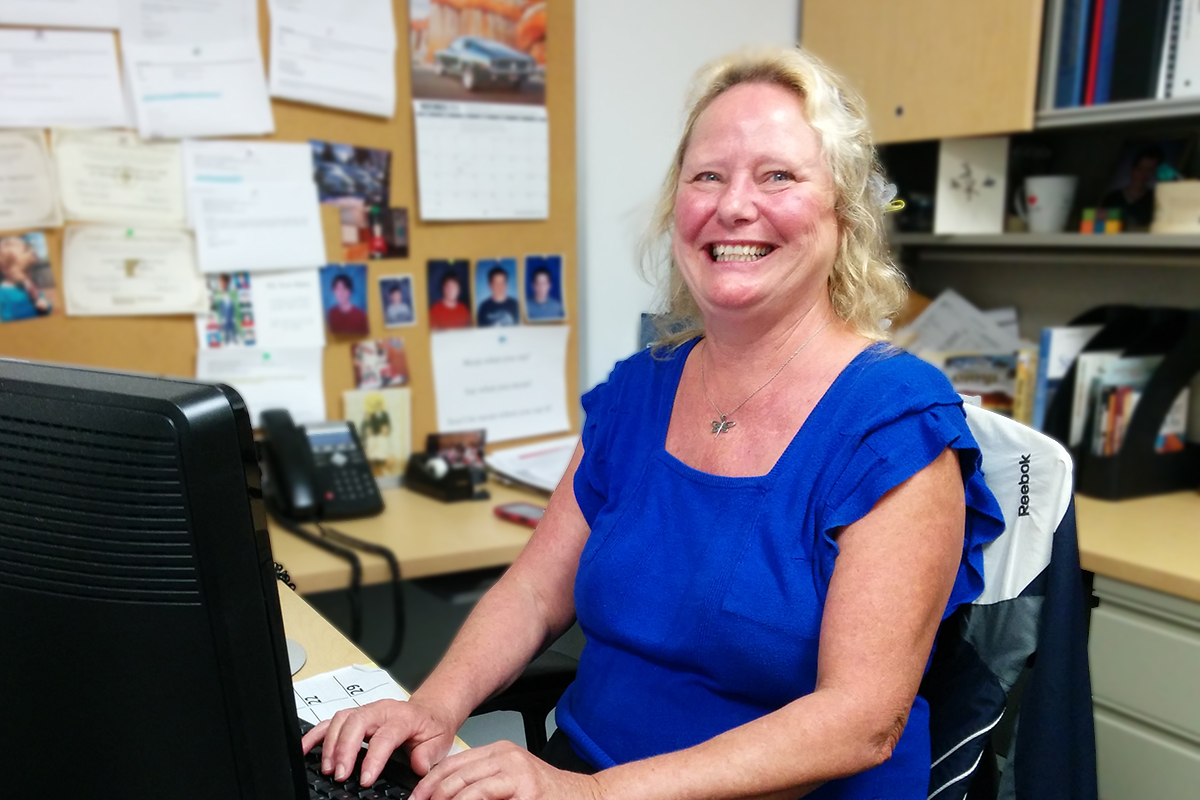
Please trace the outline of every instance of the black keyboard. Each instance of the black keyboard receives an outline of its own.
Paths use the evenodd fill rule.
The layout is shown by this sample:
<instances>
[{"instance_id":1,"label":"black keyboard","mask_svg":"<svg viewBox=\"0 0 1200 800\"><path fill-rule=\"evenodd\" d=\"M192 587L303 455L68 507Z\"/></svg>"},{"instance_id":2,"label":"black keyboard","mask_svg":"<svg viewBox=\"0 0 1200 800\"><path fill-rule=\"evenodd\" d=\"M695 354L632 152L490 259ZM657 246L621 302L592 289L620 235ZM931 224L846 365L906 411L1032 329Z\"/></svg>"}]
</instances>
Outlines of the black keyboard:
<instances>
[{"instance_id":1,"label":"black keyboard","mask_svg":"<svg viewBox=\"0 0 1200 800\"><path fill-rule=\"evenodd\" d=\"M318 745L305 756L306 779L308 784L310 800L406 800L420 778L409 767L407 757L402 749L395 751L387 763L381 775L371 787L363 787L358 781L363 757L367 751L363 749L360 753L350 777L344 781L336 781L330 776L321 774L321 759L322 745ZM301 736L305 734L315 726L300 719Z\"/></svg>"}]
</instances>

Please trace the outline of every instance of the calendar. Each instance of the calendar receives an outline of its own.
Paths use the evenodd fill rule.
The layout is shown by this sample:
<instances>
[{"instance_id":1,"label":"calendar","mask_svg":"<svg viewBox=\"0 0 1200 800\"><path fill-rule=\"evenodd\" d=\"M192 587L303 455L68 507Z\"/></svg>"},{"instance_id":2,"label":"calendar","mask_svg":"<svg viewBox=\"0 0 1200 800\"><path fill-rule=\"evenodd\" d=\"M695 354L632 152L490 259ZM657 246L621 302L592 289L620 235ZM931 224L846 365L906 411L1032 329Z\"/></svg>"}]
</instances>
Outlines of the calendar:
<instances>
[{"instance_id":1,"label":"calendar","mask_svg":"<svg viewBox=\"0 0 1200 800\"><path fill-rule=\"evenodd\" d=\"M549 159L548 120L546 107L505 103L453 102L414 100L420 218L424 221L477 220L532 220L549 218Z\"/></svg>"}]
</instances>

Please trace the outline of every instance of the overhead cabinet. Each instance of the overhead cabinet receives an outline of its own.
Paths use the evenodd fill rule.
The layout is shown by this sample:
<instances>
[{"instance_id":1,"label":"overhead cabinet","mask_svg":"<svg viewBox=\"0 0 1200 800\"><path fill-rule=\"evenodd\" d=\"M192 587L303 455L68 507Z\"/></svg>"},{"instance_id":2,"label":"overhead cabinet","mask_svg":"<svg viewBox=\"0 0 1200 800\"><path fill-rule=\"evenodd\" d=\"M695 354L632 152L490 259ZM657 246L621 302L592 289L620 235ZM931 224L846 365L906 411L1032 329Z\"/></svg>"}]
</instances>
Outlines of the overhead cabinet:
<instances>
[{"instance_id":1,"label":"overhead cabinet","mask_svg":"<svg viewBox=\"0 0 1200 800\"><path fill-rule=\"evenodd\" d=\"M801 43L846 77L865 98L875 139L880 144L909 141L1007 133L1032 130L1035 112L1044 0L1006 0L986 3L957 0L803 0Z\"/></svg>"}]
</instances>

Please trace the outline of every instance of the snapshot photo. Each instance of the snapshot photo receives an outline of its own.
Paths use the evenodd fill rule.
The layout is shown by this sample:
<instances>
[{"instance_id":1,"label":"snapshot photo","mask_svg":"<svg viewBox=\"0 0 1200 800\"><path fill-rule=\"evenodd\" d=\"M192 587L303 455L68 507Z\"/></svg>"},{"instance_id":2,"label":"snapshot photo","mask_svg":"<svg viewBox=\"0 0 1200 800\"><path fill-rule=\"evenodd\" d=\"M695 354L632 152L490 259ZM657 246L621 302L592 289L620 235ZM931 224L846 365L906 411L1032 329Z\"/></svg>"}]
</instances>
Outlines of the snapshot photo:
<instances>
[{"instance_id":1,"label":"snapshot photo","mask_svg":"<svg viewBox=\"0 0 1200 800\"><path fill-rule=\"evenodd\" d=\"M1155 190L1161 172L1174 175L1187 142L1178 140L1150 141L1127 141L1123 148L1113 179L1099 205L1103 209L1118 208L1122 213L1124 231L1146 231L1153 221L1155 202Z\"/></svg>"},{"instance_id":2,"label":"snapshot photo","mask_svg":"<svg viewBox=\"0 0 1200 800\"><path fill-rule=\"evenodd\" d=\"M426 452L431 455L436 455L445 459L450 466L465 466L483 470L486 439L486 430L474 430L446 433L429 433L426 442Z\"/></svg>"},{"instance_id":3,"label":"snapshot photo","mask_svg":"<svg viewBox=\"0 0 1200 800\"><path fill-rule=\"evenodd\" d=\"M409 248L408 210L404 208L379 208L370 214L371 233L369 257L374 259L391 258L408 258Z\"/></svg>"},{"instance_id":4,"label":"snapshot photo","mask_svg":"<svg viewBox=\"0 0 1200 800\"><path fill-rule=\"evenodd\" d=\"M382 276L379 280L379 287L383 310L385 327L404 327L413 325L416 321L413 287L413 277L409 275Z\"/></svg>"},{"instance_id":5,"label":"snapshot photo","mask_svg":"<svg viewBox=\"0 0 1200 800\"><path fill-rule=\"evenodd\" d=\"M55 313L61 306L44 234L40 232L0 236L0 323L9 323L45 317Z\"/></svg>"},{"instance_id":6,"label":"snapshot photo","mask_svg":"<svg viewBox=\"0 0 1200 800\"><path fill-rule=\"evenodd\" d=\"M374 390L348 390L343 393L344 417L355 429L377 481L382 488L397 486L411 451L411 397L409 388L389 388Z\"/></svg>"},{"instance_id":7,"label":"snapshot photo","mask_svg":"<svg viewBox=\"0 0 1200 800\"><path fill-rule=\"evenodd\" d=\"M236 346L253 346L257 342L251 286L251 276L247 272L211 274L206 279L210 301L209 311L199 320L201 346L209 349Z\"/></svg>"},{"instance_id":8,"label":"snapshot photo","mask_svg":"<svg viewBox=\"0 0 1200 800\"><path fill-rule=\"evenodd\" d=\"M406 385L409 381L408 362L403 340L399 338L388 338L355 343L352 347L355 381L356 387L360 389L379 389Z\"/></svg>"},{"instance_id":9,"label":"snapshot photo","mask_svg":"<svg viewBox=\"0 0 1200 800\"><path fill-rule=\"evenodd\" d=\"M561 254L547 256L527 256L525 260L525 316L530 322L561 321L566 319Z\"/></svg>"},{"instance_id":10,"label":"snapshot photo","mask_svg":"<svg viewBox=\"0 0 1200 800\"><path fill-rule=\"evenodd\" d=\"M369 323L367 313L367 269L365 265L327 265L320 270L322 303L329 331L334 334L363 336L369 334Z\"/></svg>"},{"instance_id":11,"label":"snapshot photo","mask_svg":"<svg viewBox=\"0 0 1200 800\"><path fill-rule=\"evenodd\" d=\"M428 283L430 327L434 329L450 329L472 327L472 318L470 300L470 290L468 282L469 262L464 259L454 261L435 259L428 262Z\"/></svg>"},{"instance_id":12,"label":"snapshot photo","mask_svg":"<svg viewBox=\"0 0 1200 800\"><path fill-rule=\"evenodd\" d=\"M476 262L475 278L476 286L476 296L480 299L476 316L478 327L491 327L514 326L520 324L520 312L518 300L517 263L515 258L503 258L501 259L481 259Z\"/></svg>"},{"instance_id":13,"label":"snapshot photo","mask_svg":"<svg viewBox=\"0 0 1200 800\"><path fill-rule=\"evenodd\" d=\"M353 198L361 201L363 206L382 208L390 205L390 175L391 151L354 146L349 144L310 140L314 163L314 176L318 187L321 203L327 203L345 198Z\"/></svg>"},{"instance_id":14,"label":"snapshot photo","mask_svg":"<svg viewBox=\"0 0 1200 800\"><path fill-rule=\"evenodd\" d=\"M410 0L410 51L412 55L412 98L417 99L545 105L546 25L546 4L521 0L495 0L485 5L463 5L421 0Z\"/></svg>"}]
</instances>

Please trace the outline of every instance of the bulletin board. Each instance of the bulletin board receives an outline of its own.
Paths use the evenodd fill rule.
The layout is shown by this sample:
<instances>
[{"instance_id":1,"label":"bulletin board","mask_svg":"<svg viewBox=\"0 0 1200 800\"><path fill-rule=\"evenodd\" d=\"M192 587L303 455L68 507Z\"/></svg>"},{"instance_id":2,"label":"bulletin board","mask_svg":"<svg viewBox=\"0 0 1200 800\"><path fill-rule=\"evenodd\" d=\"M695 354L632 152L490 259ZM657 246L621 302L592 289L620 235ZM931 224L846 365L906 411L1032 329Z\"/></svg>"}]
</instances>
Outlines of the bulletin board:
<instances>
[{"instance_id":1,"label":"bulletin board","mask_svg":"<svg viewBox=\"0 0 1200 800\"><path fill-rule=\"evenodd\" d=\"M314 139L391 150L391 206L409 209L409 258L368 260L370 336L341 337L328 332L324 358L324 386L328 418L339 419L343 413L342 392L355 388L351 345L365 338L402 337L407 352L412 394L412 428L414 448L422 447L426 434L436 431L436 412L427 307L426 264L429 259L523 258L528 254L563 254L564 303L570 328L566 364L567 405L573 430L579 430L578 387L578 306L575 119L574 8L573 0L547 0L546 105L549 122L550 215L547 220L520 222L465 222L421 223L418 206L410 70L407 0L393 0L398 42L396 61L397 104L394 118L383 119L272 98L276 132L260 140L302 142ZM0 356L190 378L195 375L197 337L194 316L126 317L73 317L57 314L49 317L0 327ZM412 274L417 325L386 329L377 284L381 275ZM340 220L335 206L321 206L329 264L341 261ZM62 229L45 230L57 286L63 287L61 267ZM269 32L267 0L259 0L260 38L266 64ZM487 3L461 0L453 5L466 8Z\"/></svg>"}]
</instances>

